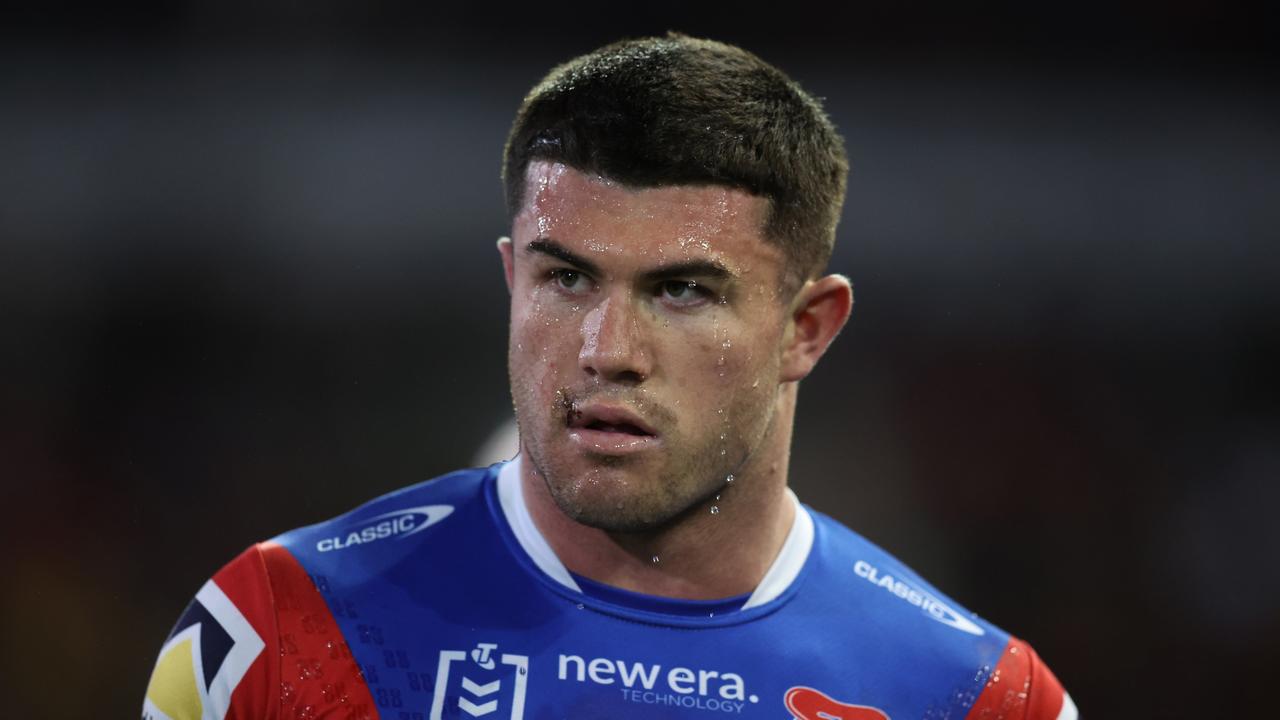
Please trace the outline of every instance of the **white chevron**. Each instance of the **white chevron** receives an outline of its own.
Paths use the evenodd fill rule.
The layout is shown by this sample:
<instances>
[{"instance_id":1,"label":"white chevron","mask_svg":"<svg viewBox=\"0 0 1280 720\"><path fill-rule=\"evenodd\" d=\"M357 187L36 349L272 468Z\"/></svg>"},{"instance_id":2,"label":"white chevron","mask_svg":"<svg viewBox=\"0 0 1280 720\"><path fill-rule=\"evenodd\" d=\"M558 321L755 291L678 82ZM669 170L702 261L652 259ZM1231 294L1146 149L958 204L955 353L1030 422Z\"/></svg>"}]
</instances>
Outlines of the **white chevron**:
<instances>
[{"instance_id":1,"label":"white chevron","mask_svg":"<svg viewBox=\"0 0 1280 720\"><path fill-rule=\"evenodd\" d=\"M464 690L476 696L483 696L491 694L499 690L501 682L501 680L495 680L487 684L481 685L474 682L464 676L461 683Z\"/></svg>"},{"instance_id":2,"label":"white chevron","mask_svg":"<svg viewBox=\"0 0 1280 720\"><path fill-rule=\"evenodd\" d=\"M493 712L497 707L497 699L478 705L471 702L465 698L460 697L458 703L461 709L473 717L478 717Z\"/></svg>"}]
</instances>

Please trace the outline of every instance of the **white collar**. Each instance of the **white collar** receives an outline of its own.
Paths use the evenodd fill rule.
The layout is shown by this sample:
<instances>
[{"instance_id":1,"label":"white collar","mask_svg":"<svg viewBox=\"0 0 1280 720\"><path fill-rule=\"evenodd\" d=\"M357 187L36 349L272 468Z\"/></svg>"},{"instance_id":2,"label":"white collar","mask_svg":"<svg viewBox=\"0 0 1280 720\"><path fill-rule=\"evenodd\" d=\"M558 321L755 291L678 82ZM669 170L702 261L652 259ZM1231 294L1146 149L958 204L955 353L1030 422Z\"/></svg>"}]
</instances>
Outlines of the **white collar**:
<instances>
[{"instance_id":1,"label":"white collar","mask_svg":"<svg viewBox=\"0 0 1280 720\"><path fill-rule=\"evenodd\" d=\"M498 499L504 516L518 542L537 567L549 577L568 589L581 593L581 589L534 524L525 502L521 477L522 457L518 455L500 469L497 482ZM808 557L814 540L814 527L812 518L789 487L786 495L795 506L795 519L783 545L766 574L741 609L745 610L765 604L781 595L796 578Z\"/></svg>"}]
</instances>

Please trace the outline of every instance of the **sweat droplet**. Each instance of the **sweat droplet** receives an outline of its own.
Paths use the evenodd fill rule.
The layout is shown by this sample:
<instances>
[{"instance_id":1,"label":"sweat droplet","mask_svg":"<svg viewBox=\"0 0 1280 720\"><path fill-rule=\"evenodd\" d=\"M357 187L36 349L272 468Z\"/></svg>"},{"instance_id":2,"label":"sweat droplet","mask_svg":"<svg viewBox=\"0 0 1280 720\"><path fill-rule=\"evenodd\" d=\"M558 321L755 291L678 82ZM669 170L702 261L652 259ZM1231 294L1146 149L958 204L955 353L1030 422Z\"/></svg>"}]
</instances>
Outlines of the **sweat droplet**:
<instances>
[{"instance_id":1,"label":"sweat droplet","mask_svg":"<svg viewBox=\"0 0 1280 720\"><path fill-rule=\"evenodd\" d=\"M710 514L714 515L719 514L720 510L718 506L712 506L710 509Z\"/></svg>"},{"instance_id":2,"label":"sweat droplet","mask_svg":"<svg viewBox=\"0 0 1280 720\"><path fill-rule=\"evenodd\" d=\"M731 484L734 480L735 478L733 474L729 474L726 479L726 483Z\"/></svg>"},{"instance_id":3,"label":"sweat droplet","mask_svg":"<svg viewBox=\"0 0 1280 720\"><path fill-rule=\"evenodd\" d=\"M657 564L661 561L660 560L659 556L655 555L652 558L652 563Z\"/></svg>"}]
</instances>

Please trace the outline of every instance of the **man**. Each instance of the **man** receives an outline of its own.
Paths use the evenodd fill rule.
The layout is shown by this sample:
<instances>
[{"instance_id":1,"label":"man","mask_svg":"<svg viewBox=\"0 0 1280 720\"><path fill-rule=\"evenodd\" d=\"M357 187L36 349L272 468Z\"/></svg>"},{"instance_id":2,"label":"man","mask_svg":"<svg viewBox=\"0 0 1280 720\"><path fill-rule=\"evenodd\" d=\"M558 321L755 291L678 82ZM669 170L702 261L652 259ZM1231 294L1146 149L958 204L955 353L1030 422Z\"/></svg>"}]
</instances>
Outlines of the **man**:
<instances>
[{"instance_id":1,"label":"man","mask_svg":"<svg viewBox=\"0 0 1280 720\"><path fill-rule=\"evenodd\" d=\"M513 232L497 244L511 299L509 369L522 452L511 462L460 472L385 496L334 520L294 531L247 550L202 588L163 648L144 705L144 718L691 718L722 715L761 718L1075 718L1075 706L1030 647L961 609L887 554L835 522L800 505L787 487L789 447L799 381L810 372L850 315L853 293L845 277L824 274L845 189L847 162L841 140L817 103L774 67L735 47L676 35L613 44L557 68L524 99L508 140L503 168Z\"/></svg>"}]
</instances>

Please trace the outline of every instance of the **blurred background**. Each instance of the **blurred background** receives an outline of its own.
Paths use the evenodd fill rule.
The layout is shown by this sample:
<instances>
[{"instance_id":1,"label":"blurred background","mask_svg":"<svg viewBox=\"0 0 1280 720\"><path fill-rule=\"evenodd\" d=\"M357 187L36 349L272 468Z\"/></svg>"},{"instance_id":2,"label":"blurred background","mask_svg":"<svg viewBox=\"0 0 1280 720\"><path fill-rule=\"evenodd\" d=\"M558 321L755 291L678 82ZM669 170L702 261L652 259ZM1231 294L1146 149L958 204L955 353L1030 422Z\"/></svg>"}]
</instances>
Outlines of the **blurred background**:
<instances>
[{"instance_id":1,"label":"blurred background","mask_svg":"<svg viewBox=\"0 0 1280 720\"><path fill-rule=\"evenodd\" d=\"M1280 249L1280 110L1271 18L1204 1L1089 5L1052 3L999 11L941 2L818 9L795 3L758 10L641 5L356 3L230 2L22 3L0 15L0 553L0 715L43 718L136 717L157 649L204 578L252 542L328 517L383 492L465 465L510 414L505 368L506 296L492 242L508 229L499 180L501 144L522 94L554 64L616 38L677 30L742 44L785 70L825 103L848 143L853 169L833 267L856 283L854 320L802 390L792 480L800 497L886 547L964 604L1035 644L1089 717L1192 718L1266 714L1280 652Z\"/></svg>"}]
</instances>

